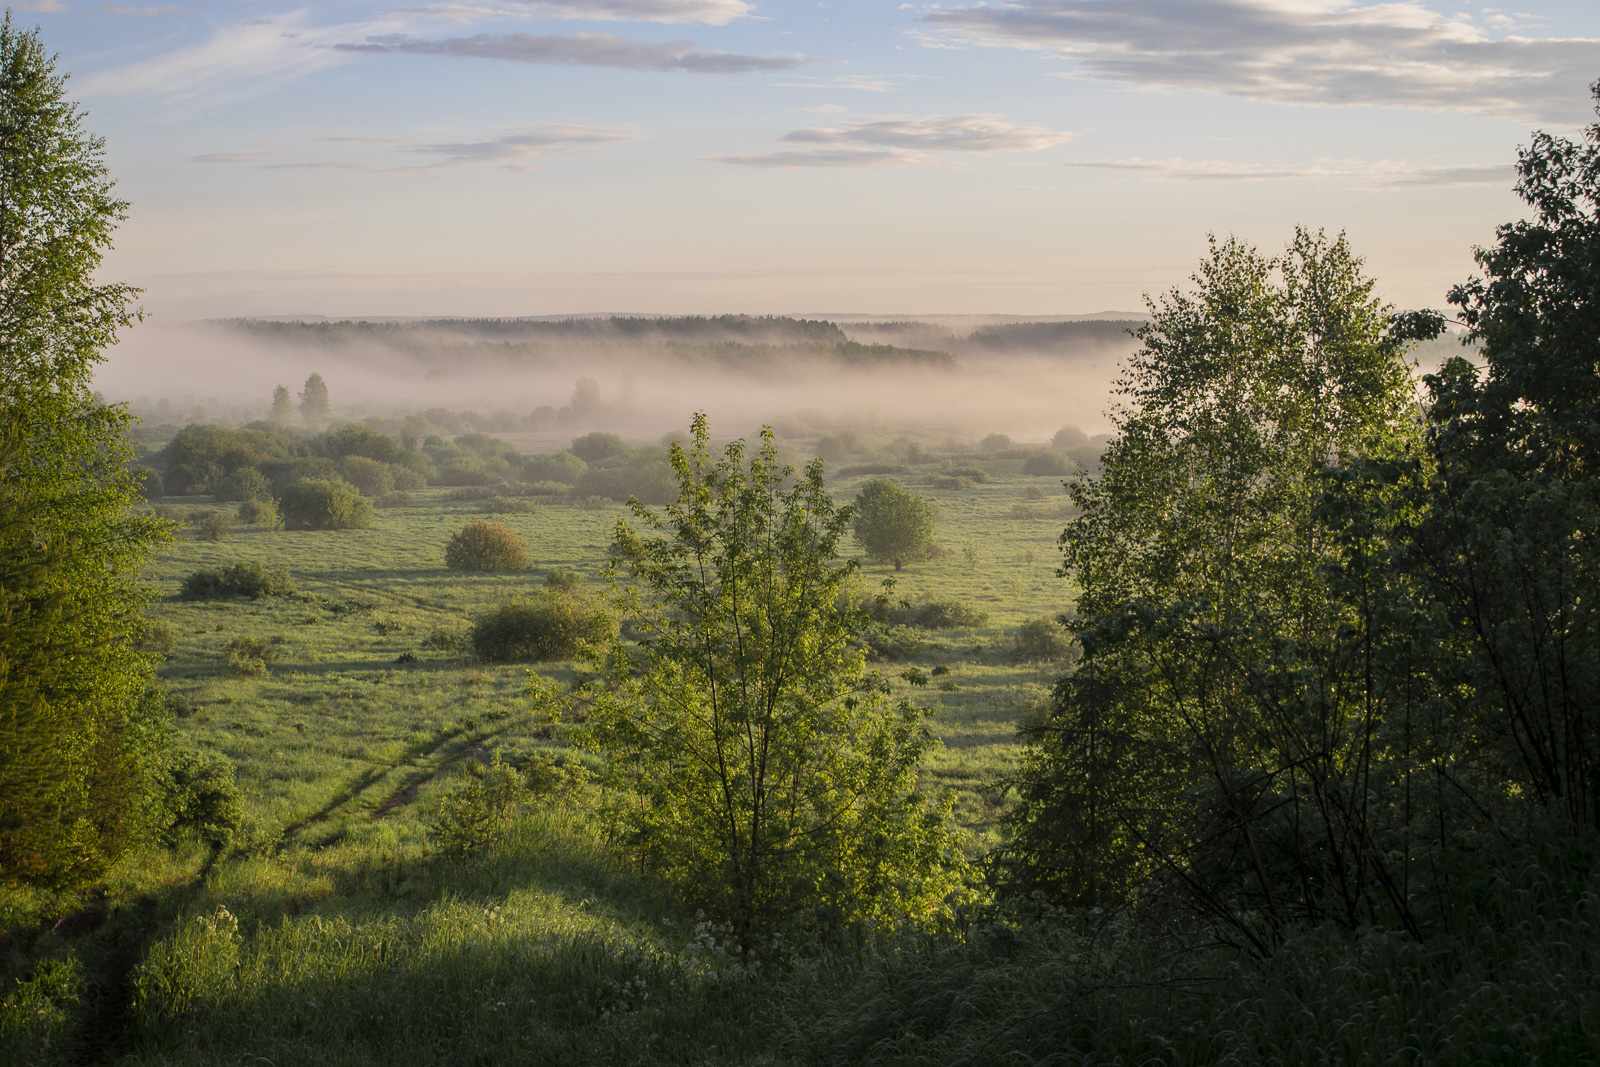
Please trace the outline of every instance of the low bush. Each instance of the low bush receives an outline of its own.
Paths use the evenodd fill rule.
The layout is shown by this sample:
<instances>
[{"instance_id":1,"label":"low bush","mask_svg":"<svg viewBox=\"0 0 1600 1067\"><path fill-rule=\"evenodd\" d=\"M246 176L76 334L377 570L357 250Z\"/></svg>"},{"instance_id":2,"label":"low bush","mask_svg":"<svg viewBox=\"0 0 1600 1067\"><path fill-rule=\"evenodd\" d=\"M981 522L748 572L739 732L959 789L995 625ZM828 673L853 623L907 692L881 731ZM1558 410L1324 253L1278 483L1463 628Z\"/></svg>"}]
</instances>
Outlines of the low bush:
<instances>
[{"instance_id":1,"label":"low bush","mask_svg":"<svg viewBox=\"0 0 1600 1067\"><path fill-rule=\"evenodd\" d=\"M480 519L471 522L447 542L444 555L446 566L451 569L477 571L519 571L528 569L531 564L526 541L505 526Z\"/></svg>"},{"instance_id":2,"label":"low bush","mask_svg":"<svg viewBox=\"0 0 1600 1067\"><path fill-rule=\"evenodd\" d=\"M170 757L165 772L165 828L162 835L165 844L175 844L183 831L191 830L213 850L220 850L230 844L245 824L245 817L232 763L220 755L181 750Z\"/></svg>"},{"instance_id":3,"label":"low bush","mask_svg":"<svg viewBox=\"0 0 1600 1067\"><path fill-rule=\"evenodd\" d=\"M271 529L279 529L282 525L282 520L276 501L270 498L247 500L240 504L237 513L239 521L249 524L263 525Z\"/></svg>"},{"instance_id":4,"label":"low bush","mask_svg":"<svg viewBox=\"0 0 1600 1067\"><path fill-rule=\"evenodd\" d=\"M231 521L228 516L220 512L208 509L191 511L186 520L188 524L195 528L198 539L214 541L224 539L231 529Z\"/></svg>"},{"instance_id":5,"label":"low bush","mask_svg":"<svg viewBox=\"0 0 1600 1067\"><path fill-rule=\"evenodd\" d=\"M584 461L570 451L526 456L522 462L522 479L529 482L554 482L569 486L576 483L588 468Z\"/></svg>"},{"instance_id":6,"label":"low bush","mask_svg":"<svg viewBox=\"0 0 1600 1067\"><path fill-rule=\"evenodd\" d=\"M281 658L284 643L281 637L269 640L251 637L242 637L233 639L225 648L225 657L230 673L241 679L266 676L269 667Z\"/></svg>"},{"instance_id":7,"label":"low bush","mask_svg":"<svg viewBox=\"0 0 1600 1067\"><path fill-rule=\"evenodd\" d=\"M1023 473L1032 476L1066 476L1082 473L1082 467L1070 457L1059 452L1047 450L1031 452L1023 464Z\"/></svg>"},{"instance_id":8,"label":"low bush","mask_svg":"<svg viewBox=\"0 0 1600 1067\"><path fill-rule=\"evenodd\" d=\"M629 448L625 441L617 434L600 431L596 431L577 438L571 444L570 451L574 456L588 463L628 453Z\"/></svg>"},{"instance_id":9,"label":"low bush","mask_svg":"<svg viewBox=\"0 0 1600 1067\"><path fill-rule=\"evenodd\" d=\"M267 570L258 562L251 561L192 573L183 580L181 595L186 599L219 599L235 597L254 598L291 595L297 590L288 572L283 570Z\"/></svg>"},{"instance_id":10,"label":"low bush","mask_svg":"<svg viewBox=\"0 0 1600 1067\"><path fill-rule=\"evenodd\" d=\"M898 602L880 603L870 600L862 604L874 620L886 624L936 630L971 628L985 626L988 621L988 614L958 600L923 599L915 601L902 600Z\"/></svg>"},{"instance_id":11,"label":"low bush","mask_svg":"<svg viewBox=\"0 0 1600 1067\"><path fill-rule=\"evenodd\" d=\"M402 493L418 491L427 487L427 478L423 473L405 466L390 466L393 489Z\"/></svg>"},{"instance_id":12,"label":"low bush","mask_svg":"<svg viewBox=\"0 0 1600 1067\"><path fill-rule=\"evenodd\" d=\"M527 795L526 783L517 770L503 763L498 751L489 767L475 761L468 764L469 783L444 798L437 818L431 827L435 845L448 860L460 861L476 853L492 849L512 826L518 802Z\"/></svg>"},{"instance_id":13,"label":"low bush","mask_svg":"<svg viewBox=\"0 0 1600 1067\"><path fill-rule=\"evenodd\" d=\"M374 501L374 506L388 508L405 507L413 503L414 499L409 492L397 491L388 494Z\"/></svg>"},{"instance_id":14,"label":"low bush","mask_svg":"<svg viewBox=\"0 0 1600 1067\"><path fill-rule=\"evenodd\" d=\"M351 455L344 460L342 466L342 476L366 497L376 497L392 492L395 488L394 476L390 467L387 463L359 455Z\"/></svg>"},{"instance_id":15,"label":"low bush","mask_svg":"<svg viewBox=\"0 0 1600 1067\"><path fill-rule=\"evenodd\" d=\"M1018 659L1032 661L1052 661L1066 659L1074 653L1075 645L1070 634L1058 618L1047 617L1030 620L1018 628L1012 641L1012 653Z\"/></svg>"},{"instance_id":16,"label":"low bush","mask_svg":"<svg viewBox=\"0 0 1600 1067\"><path fill-rule=\"evenodd\" d=\"M254 467L245 467L234 471L216 481L213 487L213 498L219 502L231 502L248 501L267 498L271 496L271 486L267 477Z\"/></svg>"},{"instance_id":17,"label":"low bush","mask_svg":"<svg viewBox=\"0 0 1600 1067\"><path fill-rule=\"evenodd\" d=\"M529 500L503 496L493 496L483 502L482 511L491 514L526 514L535 511L535 505Z\"/></svg>"},{"instance_id":18,"label":"low bush","mask_svg":"<svg viewBox=\"0 0 1600 1067\"><path fill-rule=\"evenodd\" d=\"M491 662L533 661L568 659L578 656L585 646L602 644L615 638L618 631L616 622L601 607L579 596L561 592L545 591L526 598L515 598L502 602L476 621L470 637L473 650L480 659Z\"/></svg>"},{"instance_id":19,"label":"low bush","mask_svg":"<svg viewBox=\"0 0 1600 1067\"><path fill-rule=\"evenodd\" d=\"M147 501L156 499L165 495L164 482L159 472L147 467L137 471L135 476L138 484L138 490L141 497Z\"/></svg>"},{"instance_id":20,"label":"low bush","mask_svg":"<svg viewBox=\"0 0 1600 1067\"><path fill-rule=\"evenodd\" d=\"M360 529L370 525L373 507L354 487L344 482L316 479L303 479L287 486L279 500L285 526L290 529Z\"/></svg>"},{"instance_id":21,"label":"low bush","mask_svg":"<svg viewBox=\"0 0 1600 1067\"><path fill-rule=\"evenodd\" d=\"M873 659L893 662L911 659L921 654L926 646L926 639L918 629L906 625L882 624L871 627L865 635L868 656Z\"/></svg>"}]
</instances>

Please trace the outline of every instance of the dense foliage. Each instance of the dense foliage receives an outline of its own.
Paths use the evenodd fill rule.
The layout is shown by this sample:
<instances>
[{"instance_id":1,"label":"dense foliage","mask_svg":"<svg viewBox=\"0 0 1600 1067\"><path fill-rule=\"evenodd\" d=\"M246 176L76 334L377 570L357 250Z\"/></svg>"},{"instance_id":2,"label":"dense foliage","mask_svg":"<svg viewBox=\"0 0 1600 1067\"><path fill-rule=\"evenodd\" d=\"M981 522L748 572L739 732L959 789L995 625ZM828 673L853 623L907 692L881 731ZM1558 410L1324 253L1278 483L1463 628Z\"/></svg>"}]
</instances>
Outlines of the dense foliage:
<instances>
[{"instance_id":1,"label":"dense foliage","mask_svg":"<svg viewBox=\"0 0 1600 1067\"><path fill-rule=\"evenodd\" d=\"M933 549L933 513L931 505L922 497L904 490L891 480L885 478L869 481L861 488L854 501L855 513L853 527L856 540L871 558L891 562L897 571L906 563L926 558Z\"/></svg>"},{"instance_id":2,"label":"dense foliage","mask_svg":"<svg viewBox=\"0 0 1600 1067\"><path fill-rule=\"evenodd\" d=\"M482 571L523 571L531 566L527 542L504 525L480 519L469 523L460 531L451 537L445 548L444 555L446 566L452 569Z\"/></svg>"},{"instance_id":3,"label":"dense foliage","mask_svg":"<svg viewBox=\"0 0 1600 1067\"><path fill-rule=\"evenodd\" d=\"M150 658L136 648L139 614L148 597L136 580L150 549L166 535L164 523L132 513L141 489L124 434L131 420L123 408L99 405L90 394L90 374L102 351L131 320L133 289L93 278L127 204L115 198L100 139L88 134L36 32L17 32L8 12L0 29L0 882L60 886L93 882L146 831L165 737L160 704L145 698Z\"/></svg>"},{"instance_id":4,"label":"dense foliage","mask_svg":"<svg viewBox=\"0 0 1600 1067\"><path fill-rule=\"evenodd\" d=\"M341 481L308 478L295 481L283 490L280 500L280 512L285 527L289 529L361 529L371 524L372 506L353 486Z\"/></svg>"},{"instance_id":5,"label":"dense foliage","mask_svg":"<svg viewBox=\"0 0 1600 1067\"><path fill-rule=\"evenodd\" d=\"M470 636L471 649L480 659L490 662L546 661L575 658L588 649L605 645L617 636L617 624L603 607L574 592L551 588L529 596L507 599L474 621Z\"/></svg>"},{"instance_id":6,"label":"dense foliage","mask_svg":"<svg viewBox=\"0 0 1600 1067\"><path fill-rule=\"evenodd\" d=\"M260 562L250 561L194 572L183 580L180 594L187 599L217 599L233 597L246 597L254 599L266 596L286 596L296 593L294 582L286 570L267 570Z\"/></svg>"},{"instance_id":7,"label":"dense foliage","mask_svg":"<svg viewBox=\"0 0 1600 1067\"><path fill-rule=\"evenodd\" d=\"M704 415L694 421L689 449L674 444L671 457L679 493L661 513L635 502L632 525L618 520L612 551L632 581L619 591L639 633L638 652L618 652L590 688L589 742L606 754L615 797L609 816L642 866L659 872L730 927L742 953L749 955L776 933L880 926L935 916L956 879L946 806L930 805L915 788L919 764L931 743L921 707L891 699L884 681L866 671L857 636L867 620L842 596L855 568L837 562L837 547L853 516L826 493L820 460L799 474L780 465L770 430L752 454L740 440L714 458Z\"/></svg>"}]
</instances>

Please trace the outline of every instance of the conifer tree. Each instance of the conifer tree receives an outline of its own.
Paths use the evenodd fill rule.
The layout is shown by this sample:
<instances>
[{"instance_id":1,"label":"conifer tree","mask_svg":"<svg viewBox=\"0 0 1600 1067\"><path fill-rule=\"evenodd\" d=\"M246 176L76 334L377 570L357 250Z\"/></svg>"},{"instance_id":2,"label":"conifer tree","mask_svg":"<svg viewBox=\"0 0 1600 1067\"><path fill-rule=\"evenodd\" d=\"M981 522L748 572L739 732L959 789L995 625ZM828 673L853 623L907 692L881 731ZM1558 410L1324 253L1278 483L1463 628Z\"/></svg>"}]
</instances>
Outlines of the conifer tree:
<instances>
[{"instance_id":1,"label":"conifer tree","mask_svg":"<svg viewBox=\"0 0 1600 1067\"><path fill-rule=\"evenodd\" d=\"M293 404L289 390L284 385L280 384L274 388L272 400L270 417L272 421L282 426L288 426L292 420Z\"/></svg>"},{"instance_id":2,"label":"conifer tree","mask_svg":"<svg viewBox=\"0 0 1600 1067\"><path fill-rule=\"evenodd\" d=\"M319 373L312 373L306 380L300 394L300 410L303 418L308 426L320 426L327 420L329 411L329 398L326 384Z\"/></svg>"}]
</instances>

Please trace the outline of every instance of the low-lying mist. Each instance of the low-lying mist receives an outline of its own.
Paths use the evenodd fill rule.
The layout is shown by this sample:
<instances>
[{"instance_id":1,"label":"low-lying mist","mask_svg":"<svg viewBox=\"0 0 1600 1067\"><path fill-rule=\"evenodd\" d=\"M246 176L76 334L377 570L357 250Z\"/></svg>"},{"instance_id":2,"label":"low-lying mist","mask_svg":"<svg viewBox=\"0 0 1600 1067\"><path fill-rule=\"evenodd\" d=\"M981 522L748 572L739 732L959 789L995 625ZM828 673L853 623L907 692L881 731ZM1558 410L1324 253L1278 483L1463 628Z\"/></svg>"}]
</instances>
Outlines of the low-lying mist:
<instances>
[{"instance_id":1,"label":"low-lying mist","mask_svg":"<svg viewBox=\"0 0 1600 1067\"><path fill-rule=\"evenodd\" d=\"M705 411L719 437L750 433L764 424L869 428L930 438L1005 434L1019 442L1048 440L1064 423L1101 433L1118 362L1134 348L1129 321L982 325L962 334L931 323L850 323L730 316L710 319L448 320L375 323L239 321L139 326L111 352L95 383L107 400L128 401L145 420L169 425L200 421L240 424L267 417L276 385L297 393L312 372L326 382L335 419L402 414L440 408L482 413L484 422L525 431L553 442L598 428L640 443L685 427L693 411Z\"/></svg>"}]
</instances>

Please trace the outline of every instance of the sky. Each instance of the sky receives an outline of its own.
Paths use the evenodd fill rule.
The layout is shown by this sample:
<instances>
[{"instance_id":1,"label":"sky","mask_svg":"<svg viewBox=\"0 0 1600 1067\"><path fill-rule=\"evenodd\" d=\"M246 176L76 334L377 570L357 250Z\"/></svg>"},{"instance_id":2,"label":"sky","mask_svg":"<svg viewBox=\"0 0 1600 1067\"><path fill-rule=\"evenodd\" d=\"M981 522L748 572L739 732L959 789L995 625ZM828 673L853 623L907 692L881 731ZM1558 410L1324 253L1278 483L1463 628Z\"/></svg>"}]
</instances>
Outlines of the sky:
<instances>
[{"instance_id":1,"label":"sky","mask_svg":"<svg viewBox=\"0 0 1600 1067\"><path fill-rule=\"evenodd\" d=\"M1442 307L1448 287L1473 272L1472 250L1525 210L1512 191L1516 153L1536 128L1575 137L1595 118L1588 86L1600 76L1600 2L1520 0L1505 8L1424 0L1012 0L931 4L846 0L340 0L94 4L37 0L11 8L19 23L39 26L132 208L103 271L144 288L143 306L158 320L271 315L335 316L645 314L1067 315L1139 310L1144 296L1185 283L1213 233L1280 250L1297 225L1347 232L1388 300L1401 307Z\"/></svg>"}]
</instances>

